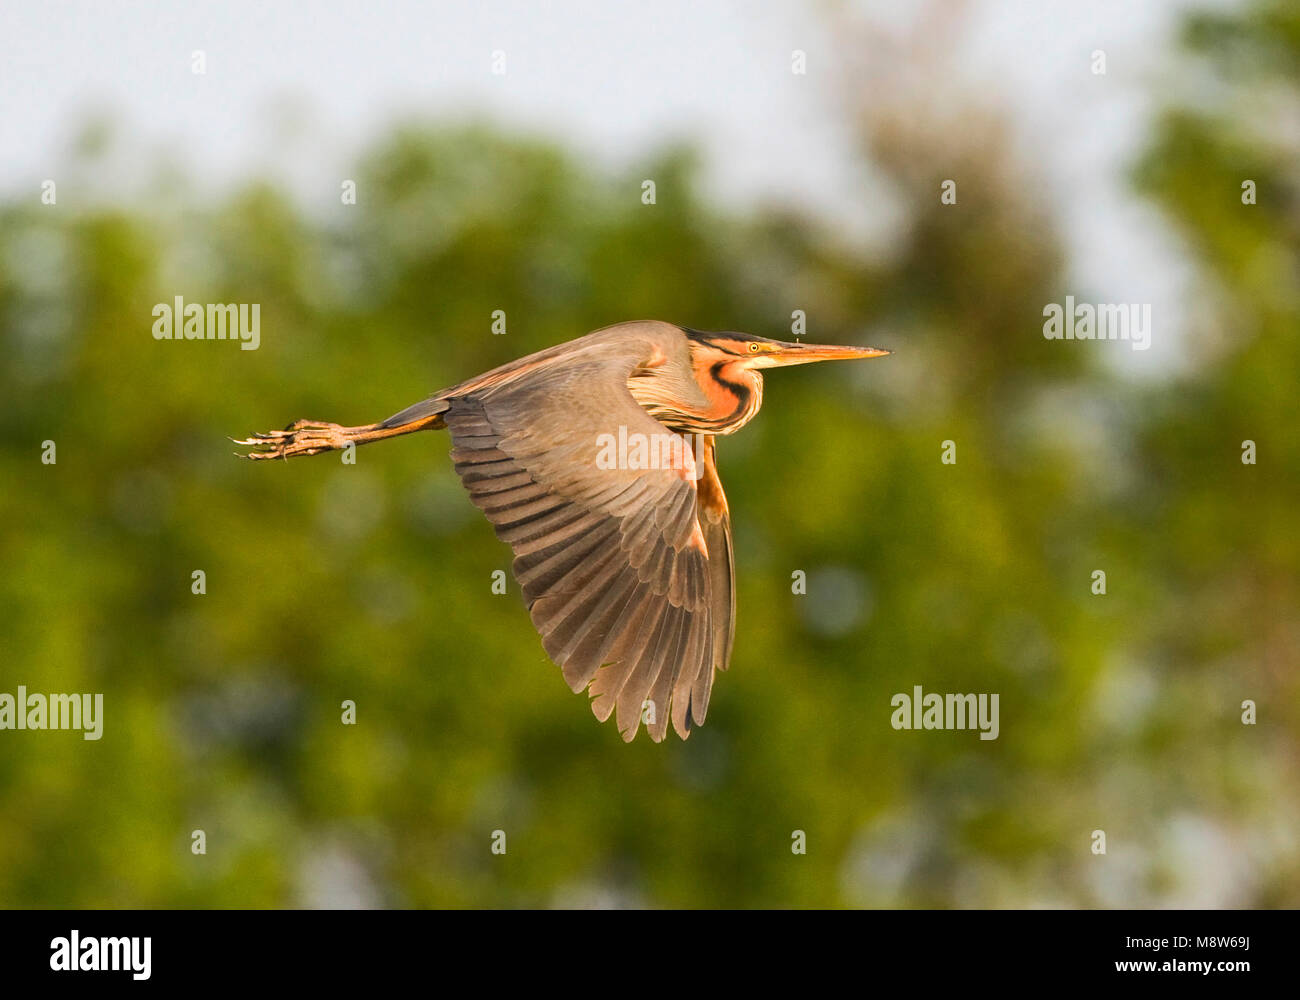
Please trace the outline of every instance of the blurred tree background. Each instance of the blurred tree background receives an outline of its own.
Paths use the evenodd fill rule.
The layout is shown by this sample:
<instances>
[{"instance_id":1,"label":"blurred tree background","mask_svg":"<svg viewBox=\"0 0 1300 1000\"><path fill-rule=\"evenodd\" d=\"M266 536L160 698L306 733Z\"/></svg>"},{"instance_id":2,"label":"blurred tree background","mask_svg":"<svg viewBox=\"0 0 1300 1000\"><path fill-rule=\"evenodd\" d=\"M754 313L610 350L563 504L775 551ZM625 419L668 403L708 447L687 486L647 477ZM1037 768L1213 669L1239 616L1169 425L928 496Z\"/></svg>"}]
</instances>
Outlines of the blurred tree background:
<instances>
[{"instance_id":1,"label":"blurred tree background","mask_svg":"<svg viewBox=\"0 0 1300 1000\"><path fill-rule=\"evenodd\" d=\"M740 216L709 204L689 146L620 176L593 171L556 146L472 125L408 124L378 143L356 168L358 205L254 182L213 204L160 164L146 197L127 203L95 197L96 163L131 138L92 120L72 150L56 209L29 198L0 205L0 526L0 691L104 692L104 739L0 732L0 906L457 906L1300 906L1300 702L1295 667L1300 641L1300 438L1294 429L1300 369L1300 170L1295 125L1300 97L1300 9L1270 2L1187 20L1181 64L1202 88L1171 96L1134 171L1135 186L1164 211L1201 275L1193 364L1175 379L1135 383L1099 361L1107 346L1045 341L1041 309L1072 294L1054 208L988 108L906 106L856 116L865 159L891 179L905 220L889 258L861 253L800 212L774 205ZM891 346L889 360L773 373L761 417L719 450L737 534L738 637L731 671L718 679L707 725L686 741L622 743L613 724L599 725L545 657L517 594L493 595L490 578L510 557L460 489L442 435L420 435L356 453L260 467L233 459L227 438L304 417L368 423L467 376L614 321L649 318L784 337L794 309L807 311L810 340ZM153 340L151 308L179 294L189 302L261 303L261 348ZM890 696L913 689L1000 693L1001 736L892 730ZM940 205L940 181L960 176L959 204ZM640 203L641 178L656 179L657 204ZM1241 204L1244 178L1258 183L1259 205ZM1241 724L1244 699L1258 703L1258 725ZM357 702L357 725L340 724L343 700ZM957 443L957 465L940 464L942 441ZM1243 440L1257 442L1258 465L1241 463ZM795 570L808 573L807 597L790 592ZM44 440L57 442L57 465L40 464ZM1106 570L1108 594L1092 595L1093 570ZM506 831L507 854L490 853L492 831ZM490 334L495 309L508 315L507 335ZM1106 831L1108 854L1092 854L1092 831ZM790 852L794 830L807 832L807 855ZM192 571L206 572L207 594L191 594ZM189 850L196 829L207 832L206 856Z\"/></svg>"}]
</instances>

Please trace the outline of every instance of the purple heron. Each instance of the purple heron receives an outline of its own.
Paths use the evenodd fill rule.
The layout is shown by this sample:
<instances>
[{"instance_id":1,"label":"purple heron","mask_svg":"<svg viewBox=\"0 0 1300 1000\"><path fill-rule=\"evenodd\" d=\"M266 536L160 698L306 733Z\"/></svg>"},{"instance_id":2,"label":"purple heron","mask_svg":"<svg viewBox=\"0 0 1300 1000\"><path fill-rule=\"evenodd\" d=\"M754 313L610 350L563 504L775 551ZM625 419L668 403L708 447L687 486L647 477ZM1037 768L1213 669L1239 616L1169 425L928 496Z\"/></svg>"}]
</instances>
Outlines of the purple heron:
<instances>
[{"instance_id":1,"label":"purple heron","mask_svg":"<svg viewBox=\"0 0 1300 1000\"><path fill-rule=\"evenodd\" d=\"M376 424L350 427L307 419L236 443L257 448L246 457L261 460L317 454L424 430L447 428L452 440L451 458L462 483L514 554L513 571L545 650L575 693L585 689L600 722L615 714L623 739L632 741L644 716L652 740L662 741L670 718L680 738L705 720L715 671L728 669L734 636L735 589L729 510L716 467L714 436L733 433L753 418L762 404L762 368L884 356L888 350L784 342L737 333L707 333L656 321L620 323L522 358L445 389Z\"/></svg>"}]
</instances>

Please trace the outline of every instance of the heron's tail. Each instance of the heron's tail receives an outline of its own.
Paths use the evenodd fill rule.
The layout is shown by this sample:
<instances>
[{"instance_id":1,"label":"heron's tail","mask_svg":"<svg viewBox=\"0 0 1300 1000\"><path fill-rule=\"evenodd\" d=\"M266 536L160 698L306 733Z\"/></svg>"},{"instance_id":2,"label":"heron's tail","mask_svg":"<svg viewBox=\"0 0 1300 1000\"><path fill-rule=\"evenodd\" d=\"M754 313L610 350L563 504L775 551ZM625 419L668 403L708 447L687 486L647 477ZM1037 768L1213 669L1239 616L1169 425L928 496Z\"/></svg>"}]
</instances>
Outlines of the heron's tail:
<instances>
[{"instance_id":1,"label":"heron's tail","mask_svg":"<svg viewBox=\"0 0 1300 1000\"><path fill-rule=\"evenodd\" d=\"M445 426L442 416L450 407L450 400L440 397L431 397L408 407L374 426L378 428L388 429L410 426L410 430L438 429ZM411 432L405 430L400 433Z\"/></svg>"}]
</instances>

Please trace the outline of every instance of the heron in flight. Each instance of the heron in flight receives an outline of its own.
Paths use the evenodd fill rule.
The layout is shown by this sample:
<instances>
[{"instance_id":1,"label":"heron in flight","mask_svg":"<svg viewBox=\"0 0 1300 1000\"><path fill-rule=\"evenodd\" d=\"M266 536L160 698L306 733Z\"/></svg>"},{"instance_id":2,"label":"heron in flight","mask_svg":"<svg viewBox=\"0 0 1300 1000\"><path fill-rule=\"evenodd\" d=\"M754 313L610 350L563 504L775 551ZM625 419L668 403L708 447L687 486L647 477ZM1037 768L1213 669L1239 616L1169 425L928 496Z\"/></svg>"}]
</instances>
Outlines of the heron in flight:
<instances>
[{"instance_id":1,"label":"heron in flight","mask_svg":"<svg viewBox=\"0 0 1300 1000\"><path fill-rule=\"evenodd\" d=\"M643 719L654 742L663 740L670 719L681 739L705 720L715 673L728 667L734 639L735 587L729 510L716 467L715 438L743 428L762 406L762 368L884 356L888 350L784 342L747 334L702 332L654 320L617 324L514 361L436 393L379 423L353 427L307 420L236 443L256 448L246 457L261 460L311 455L442 427L450 431L454 466L470 496L514 552L513 571L544 647L574 692L588 691L593 712L602 723L613 713L624 740L632 741Z\"/></svg>"}]
</instances>

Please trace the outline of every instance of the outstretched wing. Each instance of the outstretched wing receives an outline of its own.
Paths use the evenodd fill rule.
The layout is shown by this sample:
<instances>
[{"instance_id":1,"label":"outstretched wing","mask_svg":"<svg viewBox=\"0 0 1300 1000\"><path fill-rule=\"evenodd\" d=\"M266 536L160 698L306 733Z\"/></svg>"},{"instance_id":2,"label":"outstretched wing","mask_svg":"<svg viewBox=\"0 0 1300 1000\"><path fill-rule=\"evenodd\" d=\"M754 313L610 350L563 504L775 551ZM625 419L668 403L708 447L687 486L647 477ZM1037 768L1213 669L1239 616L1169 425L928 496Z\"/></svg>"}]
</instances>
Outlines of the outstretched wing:
<instances>
[{"instance_id":1,"label":"outstretched wing","mask_svg":"<svg viewBox=\"0 0 1300 1000\"><path fill-rule=\"evenodd\" d=\"M624 740L631 740L644 720L653 740L663 740L670 717L680 737L704 721L715 669L726 669L734 612L729 525L709 439L698 456L689 447L677 452L679 468L610 468L611 442L647 440L652 456L671 432L636 403L626 383L633 370L663 361L670 344L650 329L644 337L584 338L583 346L560 355L539 355L467 383L441 396L456 469L474 501L514 551L514 572L543 645L574 691L589 690L595 715L603 722L613 713Z\"/></svg>"}]
</instances>

